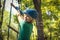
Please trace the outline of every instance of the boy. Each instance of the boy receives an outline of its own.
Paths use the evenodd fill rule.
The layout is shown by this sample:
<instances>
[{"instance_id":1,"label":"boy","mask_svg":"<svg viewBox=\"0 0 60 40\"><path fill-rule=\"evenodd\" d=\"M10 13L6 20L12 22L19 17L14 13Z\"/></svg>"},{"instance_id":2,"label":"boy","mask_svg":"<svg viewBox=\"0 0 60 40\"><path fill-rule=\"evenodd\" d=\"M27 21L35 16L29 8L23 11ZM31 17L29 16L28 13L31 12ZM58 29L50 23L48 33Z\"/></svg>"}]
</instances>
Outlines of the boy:
<instances>
[{"instance_id":1,"label":"boy","mask_svg":"<svg viewBox=\"0 0 60 40\"><path fill-rule=\"evenodd\" d=\"M30 40L30 36L32 32L33 26L32 21L33 23L33 20L37 17L37 13L36 10L32 9L27 9L23 11L23 16L22 18L20 14L17 14L20 25L20 30L19 39L17 40Z\"/></svg>"},{"instance_id":2,"label":"boy","mask_svg":"<svg viewBox=\"0 0 60 40\"><path fill-rule=\"evenodd\" d=\"M17 18L18 16L18 20L20 24L20 31L18 40L30 40L30 36L32 32L33 26L32 21L33 23L34 18L35 20L37 16L37 11L33 9L27 9L22 12L22 11L19 11L19 8L14 6L15 5L11 4L17 11L18 9ZM21 14L22 13L22 16Z\"/></svg>"}]
</instances>

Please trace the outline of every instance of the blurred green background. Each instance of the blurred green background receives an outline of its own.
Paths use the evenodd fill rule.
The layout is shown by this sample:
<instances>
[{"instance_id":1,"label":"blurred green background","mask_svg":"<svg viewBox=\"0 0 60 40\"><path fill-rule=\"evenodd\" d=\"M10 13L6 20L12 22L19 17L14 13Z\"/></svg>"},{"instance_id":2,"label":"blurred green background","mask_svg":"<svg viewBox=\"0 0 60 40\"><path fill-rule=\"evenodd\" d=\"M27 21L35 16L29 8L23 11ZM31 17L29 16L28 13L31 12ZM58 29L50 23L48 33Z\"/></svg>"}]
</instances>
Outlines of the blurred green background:
<instances>
[{"instance_id":1,"label":"blurred green background","mask_svg":"<svg viewBox=\"0 0 60 40\"><path fill-rule=\"evenodd\" d=\"M46 40L60 40L60 0L41 0L41 4L39 5L41 5L42 15L44 28L43 31L44 29L44 36ZM8 29L7 25L9 24L9 20L10 16L9 17L10 13L10 12L6 10L4 10L3 19L2 31L3 39L6 40L7 40L8 34ZM23 10L27 7L34 9L34 7L33 0L23 0L21 1L21 5L20 9ZM11 20L11 24L10 24L14 29L18 30L19 28L18 19L17 21L17 16L13 14L12 13ZM37 40L37 31L36 22L34 20L33 25L34 25L33 32L32 31L30 39L33 40ZM9 36L10 34L9 39L12 40L17 40L17 33L10 29L10 31ZM2 12L2 8L1 7L0 13ZM2 0L2 4L3 4L3 0ZM1 17L0 20L1 22ZM5 0L7 1L9 0ZM0 16L1 16L2 15L0 15Z\"/></svg>"}]
</instances>

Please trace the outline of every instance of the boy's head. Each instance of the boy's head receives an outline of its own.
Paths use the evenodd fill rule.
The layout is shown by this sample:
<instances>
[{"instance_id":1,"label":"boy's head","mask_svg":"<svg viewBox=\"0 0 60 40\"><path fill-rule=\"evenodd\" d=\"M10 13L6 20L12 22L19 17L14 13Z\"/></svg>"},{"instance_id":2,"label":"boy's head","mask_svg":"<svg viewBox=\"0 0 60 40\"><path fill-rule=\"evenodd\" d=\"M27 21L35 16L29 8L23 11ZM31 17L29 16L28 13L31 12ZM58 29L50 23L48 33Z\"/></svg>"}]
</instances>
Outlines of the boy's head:
<instances>
[{"instance_id":1,"label":"boy's head","mask_svg":"<svg viewBox=\"0 0 60 40\"><path fill-rule=\"evenodd\" d=\"M34 21L33 20L33 18L26 14L24 14L24 17L23 17L25 21L30 22Z\"/></svg>"},{"instance_id":2,"label":"boy's head","mask_svg":"<svg viewBox=\"0 0 60 40\"><path fill-rule=\"evenodd\" d=\"M37 17L38 12L34 9L29 9L29 8L25 10L22 12L20 9L21 16L23 13L24 17L24 20L30 22L34 19L38 18ZM20 10L18 9L20 8L16 7L17 10Z\"/></svg>"},{"instance_id":3,"label":"boy's head","mask_svg":"<svg viewBox=\"0 0 60 40\"><path fill-rule=\"evenodd\" d=\"M37 11L33 9L27 9L23 11L24 15L24 20L28 21L29 22L33 21L32 20L37 18Z\"/></svg>"}]
</instances>

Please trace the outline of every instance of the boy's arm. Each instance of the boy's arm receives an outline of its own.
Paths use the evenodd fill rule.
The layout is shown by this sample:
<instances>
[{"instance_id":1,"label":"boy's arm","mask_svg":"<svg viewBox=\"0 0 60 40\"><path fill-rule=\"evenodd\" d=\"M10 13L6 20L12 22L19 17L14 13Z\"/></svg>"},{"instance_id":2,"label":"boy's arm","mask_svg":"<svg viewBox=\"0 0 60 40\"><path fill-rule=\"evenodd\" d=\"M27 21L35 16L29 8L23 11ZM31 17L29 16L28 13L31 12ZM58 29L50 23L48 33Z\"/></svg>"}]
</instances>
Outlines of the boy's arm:
<instances>
[{"instance_id":1,"label":"boy's arm","mask_svg":"<svg viewBox=\"0 0 60 40\"><path fill-rule=\"evenodd\" d=\"M11 5L12 6L17 10L17 15L19 23L22 18L22 16L19 9L18 11L17 9L13 4L12 2Z\"/></svg>"}]
</instances>

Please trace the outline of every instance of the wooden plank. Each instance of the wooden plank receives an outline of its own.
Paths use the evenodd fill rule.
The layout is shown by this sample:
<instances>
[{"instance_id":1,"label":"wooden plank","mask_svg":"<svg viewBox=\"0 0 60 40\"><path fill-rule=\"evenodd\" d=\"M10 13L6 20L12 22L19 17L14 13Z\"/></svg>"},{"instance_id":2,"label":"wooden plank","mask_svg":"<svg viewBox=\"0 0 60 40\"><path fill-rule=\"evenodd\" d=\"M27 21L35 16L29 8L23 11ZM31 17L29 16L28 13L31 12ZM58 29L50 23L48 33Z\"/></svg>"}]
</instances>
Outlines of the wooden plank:
<instances>
[{"instance_id":1,"label":"wooden plank","mask_svg":"<svg viewBox=\"0 0 60 40\"><path fill-rule=\"evenodd\" d=\"M19 32L15 29L8 25L7 25L9 28L19 34Z\"/></svg>"}]
</instances>

